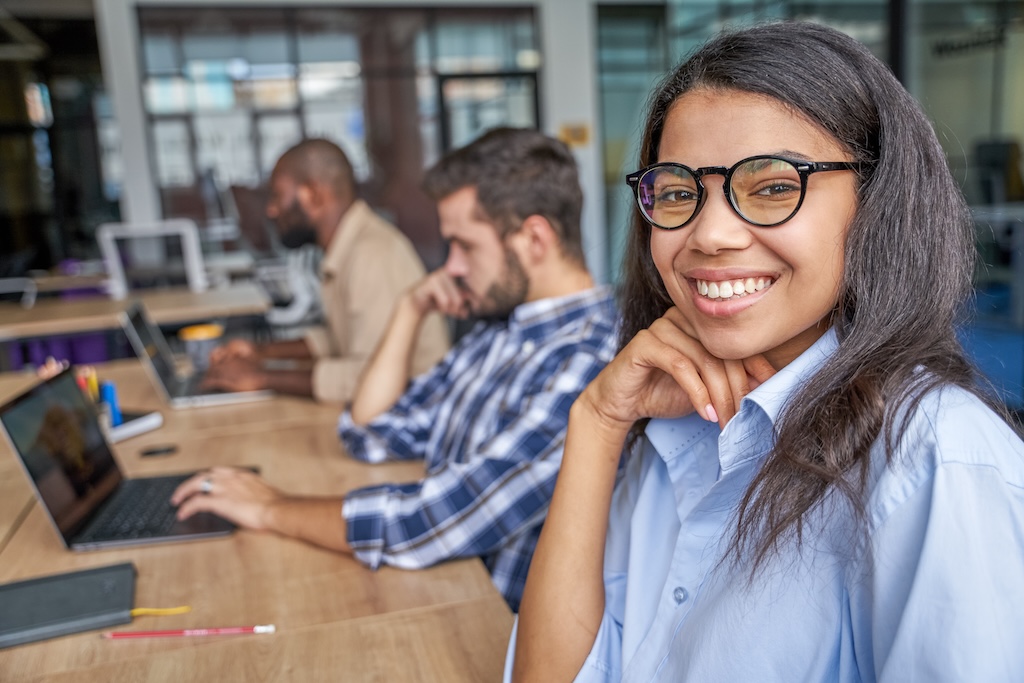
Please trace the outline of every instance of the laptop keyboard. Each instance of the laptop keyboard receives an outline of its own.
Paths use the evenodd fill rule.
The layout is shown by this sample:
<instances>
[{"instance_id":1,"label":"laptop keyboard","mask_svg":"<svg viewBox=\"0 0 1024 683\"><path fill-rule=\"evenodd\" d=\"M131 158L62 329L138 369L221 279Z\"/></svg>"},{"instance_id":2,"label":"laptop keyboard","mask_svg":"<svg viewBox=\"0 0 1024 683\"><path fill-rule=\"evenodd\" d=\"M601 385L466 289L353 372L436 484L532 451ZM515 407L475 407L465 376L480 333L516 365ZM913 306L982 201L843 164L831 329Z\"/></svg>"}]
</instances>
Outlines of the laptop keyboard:
<instances>
[{"instance_id":1,"label":"laptop keyboard","mask_svg":"<svg viewBox=\"0 0 1024 683\"><path fill-rule=\"evenodd\" d=\"M122 483L122 488L111 502L99 512L93 522L75 538L75 543L115 539L131 539L157 537L167 534L176 522L176 509L168 502L175 488L187 477L176 476L151 479L129 480Z\"/></svg>"}]
</instances>

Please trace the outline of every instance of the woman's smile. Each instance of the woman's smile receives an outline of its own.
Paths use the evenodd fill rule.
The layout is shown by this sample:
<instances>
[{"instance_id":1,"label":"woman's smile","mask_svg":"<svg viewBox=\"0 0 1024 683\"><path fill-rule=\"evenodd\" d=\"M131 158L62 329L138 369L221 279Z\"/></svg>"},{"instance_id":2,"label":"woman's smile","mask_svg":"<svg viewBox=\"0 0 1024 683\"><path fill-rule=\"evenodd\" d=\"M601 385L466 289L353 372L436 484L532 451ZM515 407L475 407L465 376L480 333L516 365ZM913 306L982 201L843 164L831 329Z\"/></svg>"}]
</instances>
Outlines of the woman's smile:
<instances>
[{"instance_id":1,"label":"woman's smile","mask_svg":"<svg viewBox=\"0 0 1024 683\"><path fill-rule=\"evenodd\" d=\"M695 285L700 296L713 300L720 300L724 301L760 292L771 285L774 279L762 277L755 278L751 277L733 279L727 279L719 281L696 280Z\"/></svg>"}]
</instances>

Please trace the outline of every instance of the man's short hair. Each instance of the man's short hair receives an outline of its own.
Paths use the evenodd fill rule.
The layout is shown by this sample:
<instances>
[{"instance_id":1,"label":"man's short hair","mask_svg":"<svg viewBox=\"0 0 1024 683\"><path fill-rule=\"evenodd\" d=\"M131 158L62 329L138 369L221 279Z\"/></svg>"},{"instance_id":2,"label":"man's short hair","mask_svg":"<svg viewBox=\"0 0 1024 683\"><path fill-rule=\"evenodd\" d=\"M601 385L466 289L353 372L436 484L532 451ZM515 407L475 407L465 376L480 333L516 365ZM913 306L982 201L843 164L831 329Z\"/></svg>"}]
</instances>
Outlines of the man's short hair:
<instances>
[{"instance_id":1,"label":"man's short hair","mask_svg":"<svg viewBox=\"0 0 1024 683\"><path fill-rule=\"evenodd\" d=\"M308 184L314 181L325 184L331 188L337 197L355 199L355 180L352 165L342 149L330 140L319 138L312 138L303 140L286 151L279 159L275 167L275 172L282 172L300 184Z\"/></svg>"},{"instance_id":2,"label":"man's short hair","mask_svg":"<svg viewBox=\"0 0 1024 683\"><path fill-rule=\"evenodd\" d=\"M559 238L563 255L580 264L584 264L580 225L583 198L574 157L566 145L535 130L507 128L498 128L488 132L473 142L446 155L426 173L423 188L436 202L465 187L475 187L479 206L501 237L517 230L530 215L541 215L551 224Z\"/></svg>"}]
</instances>

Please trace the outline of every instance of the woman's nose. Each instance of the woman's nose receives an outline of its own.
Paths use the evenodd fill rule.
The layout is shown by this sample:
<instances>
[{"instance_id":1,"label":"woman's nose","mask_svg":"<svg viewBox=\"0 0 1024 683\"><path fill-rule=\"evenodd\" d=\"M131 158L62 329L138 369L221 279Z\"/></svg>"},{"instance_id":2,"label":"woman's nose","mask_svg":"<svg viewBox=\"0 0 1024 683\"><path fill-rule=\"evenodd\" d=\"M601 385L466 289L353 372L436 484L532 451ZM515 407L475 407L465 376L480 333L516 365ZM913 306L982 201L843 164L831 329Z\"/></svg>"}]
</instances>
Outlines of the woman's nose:
<instances>
[{"instance_id":1,"label":"woman's nose","mask_svg":"<svg viewBox=\"0 0 1024 683\"><path fill-rule=\"evenodd\" d=\"M716 178L705 185L704 203L690 225L689 243L690 247L704 253L712 255L721 251L746 248L752 241L751 226L738 215L731 205L723 190L723 181Z\"/></svg>"}]
</instances>

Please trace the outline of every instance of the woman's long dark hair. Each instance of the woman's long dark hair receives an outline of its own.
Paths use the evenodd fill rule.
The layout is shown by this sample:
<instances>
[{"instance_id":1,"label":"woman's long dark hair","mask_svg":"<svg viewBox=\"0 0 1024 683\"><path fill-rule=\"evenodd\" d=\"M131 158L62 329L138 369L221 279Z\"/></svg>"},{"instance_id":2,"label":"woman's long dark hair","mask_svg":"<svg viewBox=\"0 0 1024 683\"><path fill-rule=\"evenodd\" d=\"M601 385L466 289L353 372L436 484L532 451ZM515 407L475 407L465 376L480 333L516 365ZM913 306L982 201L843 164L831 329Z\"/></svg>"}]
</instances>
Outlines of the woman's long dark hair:
<instances>
[{"instance_id":1,"label":"woman's long dark hair","mask_svg":"<svg viewBox=\"0 0 1024 683\"><path fill-rule=\"evenodd\" d=\"M833 319L839 342L838 352L795 393L779 421L773 450L741 501L731 550L737 559L752 550L752 573L792 534L799 541L805 516L834 487L845 494L861 517L871 445L882 436L891 459L896 438L923 394L939 385L956 385L975 392L976 376L955 335L955 325L970 292L975 255L970 214L933 131L921 109L885 66L857 41L832 29L812 23L770 23L715 37L667 77L652 98L640 153L640 168L655 163L668 109L682 94L695 89L732 89L770 97L810 120L834 138L855 160L868 162L870 169L859 176L858 209L846 235L843 278ZM650 227L635 210L624 264L622 345L661 316L672 304L650 254ZM982 394L983 401L1006 414Z\"/></svg>"}]
</instances>

